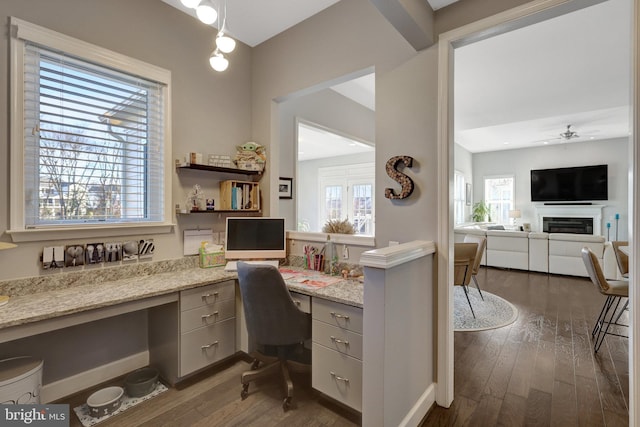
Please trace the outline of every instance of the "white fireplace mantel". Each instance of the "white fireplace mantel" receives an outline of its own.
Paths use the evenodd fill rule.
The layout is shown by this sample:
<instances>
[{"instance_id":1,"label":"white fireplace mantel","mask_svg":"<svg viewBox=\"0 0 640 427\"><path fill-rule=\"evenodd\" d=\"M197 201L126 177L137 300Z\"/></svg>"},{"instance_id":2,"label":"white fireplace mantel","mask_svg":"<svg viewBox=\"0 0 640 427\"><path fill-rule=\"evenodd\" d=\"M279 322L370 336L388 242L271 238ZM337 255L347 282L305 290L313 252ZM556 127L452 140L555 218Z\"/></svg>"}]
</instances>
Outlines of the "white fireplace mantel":
<instances>
[{"instance_id":1,"label":"white fireplace mantel","mask_svg":"<svg viewBox=\"0 0 640 427\"><path fill-rule=\"evenodd\" d=\"M602 235L602 220L603 216L602 212L605 205L598 205L594 204L588 205L551 205L537 204L535 206L537 221L537 230L542 231L543 223L543 217L563 217L586 218L592 218L594 235Z\"/></svg>"}]
</instances>

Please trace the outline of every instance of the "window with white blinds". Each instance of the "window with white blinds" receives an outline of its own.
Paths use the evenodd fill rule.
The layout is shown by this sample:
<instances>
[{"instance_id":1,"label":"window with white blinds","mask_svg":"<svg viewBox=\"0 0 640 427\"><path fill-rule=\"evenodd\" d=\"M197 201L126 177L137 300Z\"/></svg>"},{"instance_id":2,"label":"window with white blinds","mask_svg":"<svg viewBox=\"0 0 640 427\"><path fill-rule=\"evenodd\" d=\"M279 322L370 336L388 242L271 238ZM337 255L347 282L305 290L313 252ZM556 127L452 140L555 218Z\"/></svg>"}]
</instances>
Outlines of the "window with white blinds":
<instances>
[{"instance_id":1,"label":"window with white blinds","mask_svg":"<svg viewBox=\"0 0 640 427\"><path fill-rule=\"evenodd\" d=\"M14 83L21 89L12 93L21 98L21 120L12 120L13 124L20 123L21 142L23 155L21 181L24 191L21 197L24 208L22 222L25 229L49 228L59 226L107 225L111 226L167 222L165 190L171 191L167 179L167 134L167 81L153 79L163 71L150 65L149 77L145 75L145 64L97 47L87 50L85 43L20 21L18 36L26 35L16 50L21 54ZM53 33L51 47L42 33ZM64 49L66 43L70 51Z\"/></svg>"},{"instance_id":2,"label":"window with white blinds","mask_svg":"<svg viewBox=\"0 0 640 427\"><path fill-rule=\"evenodd\" d=\"M163 194L156 184L162 182L163 164L161 145L163 140L162 98L158 83L146 80L97 65L29 43L26 47L24 100L25 120L25 185L32 189L25 201L27 226L48 225L59 223L99 222L162 221Z\"/></svg>"}]
</instances>

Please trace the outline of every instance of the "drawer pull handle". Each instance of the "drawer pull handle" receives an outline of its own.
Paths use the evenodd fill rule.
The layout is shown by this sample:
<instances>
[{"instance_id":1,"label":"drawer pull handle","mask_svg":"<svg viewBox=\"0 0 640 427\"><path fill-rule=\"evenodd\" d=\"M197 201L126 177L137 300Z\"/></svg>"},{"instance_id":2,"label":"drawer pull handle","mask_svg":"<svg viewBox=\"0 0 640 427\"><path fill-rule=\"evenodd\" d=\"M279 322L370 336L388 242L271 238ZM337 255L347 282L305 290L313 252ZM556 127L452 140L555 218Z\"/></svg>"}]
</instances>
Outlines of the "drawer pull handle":
<instances>
[{"instance_id":1,"label":"drawer pull handle","mask_svg":"<svg viewBox=\"0 0 640 427\"><path fill-rule=\"evenodd\" d=\"M216 345L220 342L216 341L210 344L201 346L202 351L203 350L206 350Z\"/></svg>"},{"instance_id":2,"label":"drawer pull handle","mask_svg":"<svg viewBox=\"0 0 640 427\"><path fill-rule=\"evenodd\" d=\"M209 298L212 297L217 298L219 294L218 292L214 292L214 293L203 294L202 296L202 300L205 301Z\"/></svg>"},{"instance_id":3,"label":"drawer pull handle","mask_svg":"<svg viewBox=\"0 0 640 427\"><path fill-rule=\"evenodd\" d=\"M215 316L218 316L219 312L217 311L214 312L210 314L204 315L201 316L202 320L205 320Z\"/></svg>"},{"instance_id":4,"label":"drawer pull handle","mask_svg":"<svg viewBox=\"0 0 640 427\"><path fill-rule=\"evenodd\" d=\"M331 370L330 374L334 379L338 381L342 381L346 383L349 383L349 379L347 378L342 377L337 375L332 371Z\"/></svg>"},{"instance_id":5,"label":"drawer pull handle","mask_svg":"<svg viewBox=\"0 0 640 427\"><path fill-rule=\"evenodd\" d=\"M337 344L344 344L346 348L347 347L349 346L349 342L348 340L344 340L338 339L333 336L331 336L330 339Z\"/></svg>"},{"instance_id":6,"label":"drawer pull handle","mask_svg":"<svg viewBox=\"0 0 640 427\"><path fill-rule=\"evenodd\" d=\"M338 313L332 312L331 311L331 316L337 319L342 319L349 320L349 316L347 315L343 315Z\"/></svg>"}]
</instances>

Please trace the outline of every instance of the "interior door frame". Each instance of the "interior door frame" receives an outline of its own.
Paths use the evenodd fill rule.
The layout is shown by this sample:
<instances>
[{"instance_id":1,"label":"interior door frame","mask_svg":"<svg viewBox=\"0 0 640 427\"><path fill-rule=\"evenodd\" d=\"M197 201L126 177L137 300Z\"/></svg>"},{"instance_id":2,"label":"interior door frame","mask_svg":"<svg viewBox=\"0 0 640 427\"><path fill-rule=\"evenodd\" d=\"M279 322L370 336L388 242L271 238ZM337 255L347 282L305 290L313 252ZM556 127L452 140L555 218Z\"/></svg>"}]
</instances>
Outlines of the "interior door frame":
<instances>
[{"instance_id":1,"label":"interior door frame","mask_svg":"<svg viewBox=\"0 0 640 427\"><path fill-rule=\"evenodd\" d=\"M607 0L535 0L524 5L472 23L440 35L438 47L438 161L438 249L437 256L438 284L437 301L438 307L437 322L438 326L437 341L436 401L439 406L449 407L453 400L454 390L454 375L453 288L451 284L453 274L453 214L453 175L454 171L453 112L453 94L454 50L459 47L503 33L602 2ZM640 128L640 19L638 15L640 0L632 0L635 12L632 16L632 54L631 127L629 155L632 160L629 171L629 228L631 256L630 271L630 281L634 279L640 271L640 260L633 255L640 254L640 219L633 212L640 212L640 178L638 170L640 162L640 150L638 139ZM640 353L640 328L631 327L629 342L629 426L640 426L640 413L636 408L635 401L639 382L640 362L634 356ZM630 287L631 315L630 320L632 325L637 325L640 320L640 298L635 298L635 288Z\"/></svg>"}]
</instances>

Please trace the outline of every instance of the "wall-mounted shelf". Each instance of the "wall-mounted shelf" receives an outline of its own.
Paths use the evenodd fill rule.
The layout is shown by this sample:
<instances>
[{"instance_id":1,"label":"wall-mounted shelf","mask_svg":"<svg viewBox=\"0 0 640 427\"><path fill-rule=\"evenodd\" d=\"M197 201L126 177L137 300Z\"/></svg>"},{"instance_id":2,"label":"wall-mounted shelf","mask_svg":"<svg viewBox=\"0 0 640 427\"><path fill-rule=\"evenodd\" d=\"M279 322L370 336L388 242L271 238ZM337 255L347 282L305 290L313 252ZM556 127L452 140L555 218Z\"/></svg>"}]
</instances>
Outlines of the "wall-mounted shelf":
<instances>
[{"instance_id":1,"label":"wall-mounted shelf","mask_svg":"<svg viewBox=\"0 0 640 427\"><path fill-rule=\"evenodd\" d=\"M181 166L177 166L177 169L182 169L201 170L215 172L229 173L240 174L250 176L258 176L262 175L262 171L247 170L243 169L222 167L197 164L191 164L189 165Z\"/></svg>"}]
</instances>

